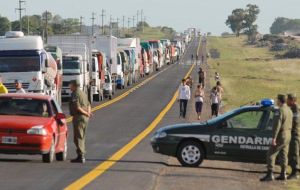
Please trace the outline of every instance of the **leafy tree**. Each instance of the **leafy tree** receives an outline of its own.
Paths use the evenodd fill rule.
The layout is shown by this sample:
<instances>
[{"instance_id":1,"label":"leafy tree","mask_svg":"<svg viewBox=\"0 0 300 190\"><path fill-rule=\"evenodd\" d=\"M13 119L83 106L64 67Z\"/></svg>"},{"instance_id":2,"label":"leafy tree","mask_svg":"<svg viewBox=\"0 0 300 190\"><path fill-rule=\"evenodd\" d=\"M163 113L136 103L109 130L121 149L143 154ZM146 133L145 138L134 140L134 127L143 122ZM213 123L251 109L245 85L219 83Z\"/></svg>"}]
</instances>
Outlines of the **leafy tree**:
<instances>
[{"instance_id":1,"label":"leafy tree","mask_svg":"<svg viewBox=\"0 0 300 190\"><path fill-rule=\"evenodd\" d=\"M6 32L10 30L10 22L8 18L6 17L4 17L0 16L0 36L3 36L5 33Z\"/></svg>"},{"instance_id":2,"label":"leafy tree","mask_svg":"<svg viewBox=\"0 0 300 190\"><path fill-rule=\"evenodd\" d=\"M277 17L270 28L270 32L273 34L278 34L284 32L286 29L287 31L287 26L290 21L290 19L282 17L278 17L278 19Z\"/></svg>"},{"instance_id":3,"label":"leafy tree","mask_svg":"<svg viewBox=\"0 0 300 190\"><path fill-rule=\"evenodd\" d=\"M245 11L242 9L237 9L233 10L231 15L229 15L225 23L226 23L226 25L230 27L230 28L236 35L238 37L243 28L243 24L245 16Z\"/></svg>"},{"instance_id":4,"label":"leafy tree","mask_svg":"<svg viewBox=\"0 0 300 190\"><path fill-rule=\"evenodd\" d=\"M243 23L243 27L246 34L250 37L256 34L258 26L255 24L254 23L256 22L258 15L260 12L260 10L258 6L257 5L249 4L248 4L245 10L245 14Z\"/></svg>"}]
</instances>

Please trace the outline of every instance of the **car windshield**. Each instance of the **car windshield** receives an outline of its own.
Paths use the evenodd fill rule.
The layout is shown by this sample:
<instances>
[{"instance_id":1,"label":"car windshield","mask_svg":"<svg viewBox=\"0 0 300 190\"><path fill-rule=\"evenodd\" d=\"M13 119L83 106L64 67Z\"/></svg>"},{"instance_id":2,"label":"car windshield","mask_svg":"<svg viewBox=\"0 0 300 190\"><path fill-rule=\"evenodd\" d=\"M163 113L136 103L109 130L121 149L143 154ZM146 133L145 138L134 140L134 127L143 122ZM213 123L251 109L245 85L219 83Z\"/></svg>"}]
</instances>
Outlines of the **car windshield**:
<instances>
[{"instance_id":1,"label":"car windshield","mask_svg":"<svg viewBox=\"0 0 300 190\"><path fill-rule=\"evenodd\" d=\"M64 60L63 63L63 73L66 74L80 74L80 62L78 61L68 60Z\"/></svg>"},{"instance_id":2,"label":"car windshield","mask_svg":"<svg viewBox=\"0 0 300 190\"><path fill-rule=\"evenodd\" d=\"M13 115L26 116L45 117L50 117L50 111L48 102L44 100L27 99L19 98L0 98L0 115Z\"/></svg>"},{"instance_id":3,"label":"car windshield","mask_svg":"<svg viewBox=\"0 0 300 190\"><path fill-rule=\"evenodd\" d=\"M230 111L218 116L219 117L216 117L207 121L208 124L213 124L231 115L237 112L237 109Z\"/></svg>"},{"instance_id":4,"label":"car windshield","mask_svg":"<svg viewBox=\"0 0 300 190\"><path fill-rule=\"evenodd\" d=\"M0 73L11 72L30 72L39 71L41 70L40 61L40 57L38 56L25 56L9 57L3 56L5 57L0 57Z\"/></svg>"}]
</instances>

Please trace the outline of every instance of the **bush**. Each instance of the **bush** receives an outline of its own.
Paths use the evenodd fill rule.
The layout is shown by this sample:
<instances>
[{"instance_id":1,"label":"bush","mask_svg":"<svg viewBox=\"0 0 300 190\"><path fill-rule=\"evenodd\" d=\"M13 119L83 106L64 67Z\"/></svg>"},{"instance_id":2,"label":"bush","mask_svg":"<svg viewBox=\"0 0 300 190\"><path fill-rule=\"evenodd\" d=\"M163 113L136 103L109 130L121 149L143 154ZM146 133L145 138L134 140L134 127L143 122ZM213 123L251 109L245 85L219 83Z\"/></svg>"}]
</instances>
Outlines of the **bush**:
<instances>
[{"instance_id":1,"label":"bush","mask_svg":"<svg viewBox=\"0 0 300 190\"><path fill-rule=\"evenodd\" d=\"M220 58L220 53L218 49L210 49L209 53L210 51L210 57L214 59Z\"/></svg>"},{"instance_id":2,"label":"bush","mask_svg":"<svg viewBox=\"0 0 300 190\"><path fill-rule=\"evenodd\" d=\"M282 55L282 58L300 58L300 48L299 48L293 47L295 48L290 48L286 53Z\"/></svg>"},{"instance_id":3,"label":"bush","mask_svg":"<svg viewBox=\"0 0 300 190\"><path fill-rule=\"evenodd\" d=\"M276 43L276 44L272 46L270 50L273 51L283 51L288 49L288 44L282 43Z\"/></svg>"}]
</instances>

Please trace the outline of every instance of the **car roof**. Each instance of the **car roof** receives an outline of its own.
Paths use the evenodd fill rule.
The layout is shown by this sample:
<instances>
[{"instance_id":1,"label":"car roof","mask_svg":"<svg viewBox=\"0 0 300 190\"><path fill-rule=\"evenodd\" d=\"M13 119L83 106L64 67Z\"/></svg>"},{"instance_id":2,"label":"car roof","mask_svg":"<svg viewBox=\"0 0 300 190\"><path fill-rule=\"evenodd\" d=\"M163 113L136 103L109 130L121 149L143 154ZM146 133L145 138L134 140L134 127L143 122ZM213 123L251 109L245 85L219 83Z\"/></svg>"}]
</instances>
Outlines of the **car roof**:
<instances>
[{"instance_id":1,"label":"car roof","mask_svg":"<svg viewBox=\"0 0 300 190\"><path fill-rule=\"evenodd\" d=\"M33 99L42 100L46 100L48 101L52 99L52 97L47 95L45 95L34 93L7 93L9 94L4 94L0 95L0 98L18 98Z\"/></svg>"}]
</instances>

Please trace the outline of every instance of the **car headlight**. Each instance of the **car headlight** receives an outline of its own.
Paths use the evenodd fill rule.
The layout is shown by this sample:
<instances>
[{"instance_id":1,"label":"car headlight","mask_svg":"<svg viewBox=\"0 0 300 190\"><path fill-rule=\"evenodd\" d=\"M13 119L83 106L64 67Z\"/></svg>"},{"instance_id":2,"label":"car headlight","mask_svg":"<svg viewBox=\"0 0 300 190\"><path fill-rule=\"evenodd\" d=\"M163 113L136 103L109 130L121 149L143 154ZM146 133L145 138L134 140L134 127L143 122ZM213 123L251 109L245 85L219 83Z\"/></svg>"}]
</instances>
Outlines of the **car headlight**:
<instances>
[{"instance_id":1,"label":"car headlight","mask_svg":"<svg viewBox=\"0 0 300 190\"><path fill-rule=\"evenodd\" d=\"M167 133L165 132L159 132L155 134L154 138L158 139L161 138L165 138L167 135Z\"/></svg>"},{"instance_id":2,"label":"car headlight","mask_svg":"<svg viewBox=\"0 0 300 190\"><path fill-rule=\"evenodd\" d=\"M48 134L47 133L46 129L44 129L44 126L40 125L38 126L34 126L27 130L27 134L34 135L40 135L44 136Z\"/></svg>"}]
</instances>

